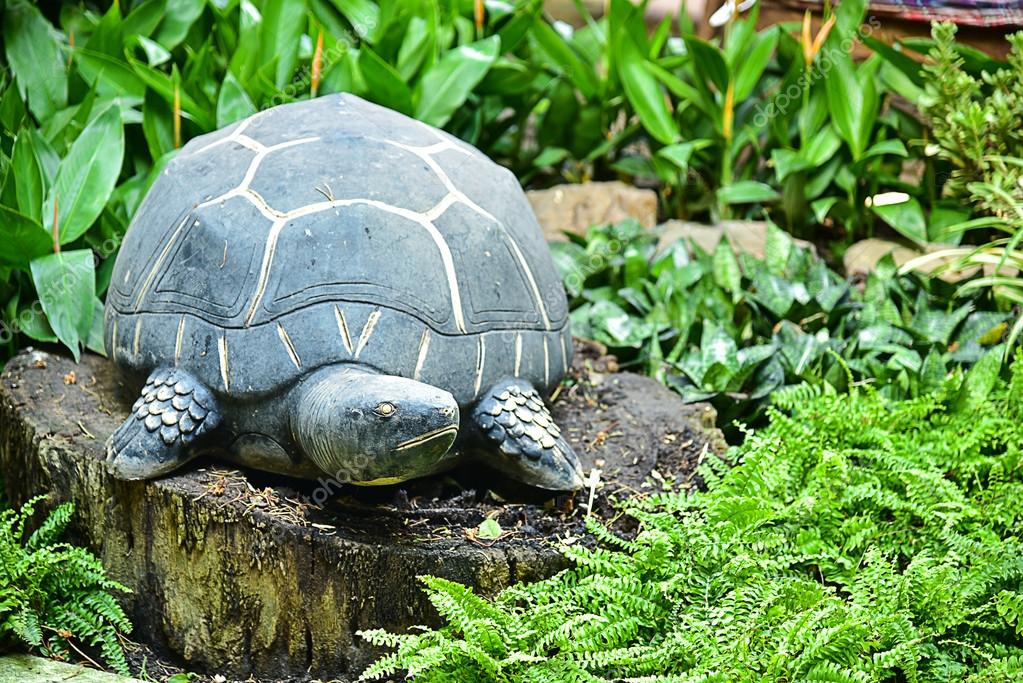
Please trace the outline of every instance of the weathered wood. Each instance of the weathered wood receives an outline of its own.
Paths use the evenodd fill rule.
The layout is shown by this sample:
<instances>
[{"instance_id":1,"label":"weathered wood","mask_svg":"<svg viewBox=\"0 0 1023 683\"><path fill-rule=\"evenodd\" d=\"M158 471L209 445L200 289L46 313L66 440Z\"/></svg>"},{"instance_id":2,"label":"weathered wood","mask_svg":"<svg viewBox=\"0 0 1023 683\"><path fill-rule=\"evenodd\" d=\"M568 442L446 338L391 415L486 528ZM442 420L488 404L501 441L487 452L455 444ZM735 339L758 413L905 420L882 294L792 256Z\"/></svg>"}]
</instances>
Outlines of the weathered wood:
<instances>
[{"instance_id":1,"label":"weathered wood","mask_svg":"<svg viewBox=\"0 0 1023 683\"><path fill-rule=\"evenodd\" d=\"M135 627L135 638L152 645L157 652L180 657L191 667L237 676L283 676L308 672L325 677L358 673L376 654L354 632L380 626L395 630L437 620L415 577L429 573L465 583L489 595L513 582L535 580L565 566L554 537L580 533L584 493L546 513L536 499L516 506L478 495L466 513L457 504L473 497L468 493L439 504L426 487L451 486L442 482L366 494L331 484L287 482L202 462L178 475L151 482L123 482L113 478L102 463L104 441L127 413L136 387L126 387L106 360L87 355L77 364L61 356L31 350L10 361L0 380L0 459L10 500L17 504L38 493L50 493L53 503L71 499L77 504L75 538L95 550L113 577L135 590L124 602ZM663 475L690 470L697 457L721 446L707 409L683 406L675 394L639 376L608 374L594 387L581 386L554 411L590 469L596 459L607 473L599 499L622 489L633 490L656 465ZM476 540L473 531L484 515L496 517L510 534L496 542Z\"/></svg>"}]
</instances>

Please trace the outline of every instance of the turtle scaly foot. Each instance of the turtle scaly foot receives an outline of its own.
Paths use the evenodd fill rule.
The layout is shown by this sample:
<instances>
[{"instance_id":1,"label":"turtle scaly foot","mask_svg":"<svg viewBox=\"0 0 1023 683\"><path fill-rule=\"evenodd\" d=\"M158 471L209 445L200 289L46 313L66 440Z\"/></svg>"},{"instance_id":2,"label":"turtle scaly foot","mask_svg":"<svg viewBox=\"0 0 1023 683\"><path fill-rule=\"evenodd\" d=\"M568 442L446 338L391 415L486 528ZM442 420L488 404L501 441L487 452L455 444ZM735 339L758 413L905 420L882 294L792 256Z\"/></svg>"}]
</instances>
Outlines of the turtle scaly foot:
<instances>
[{"instance_id":1,"label":"turtle scaly foot","mask_svg":"<svg viewBox=\"0 0 1023 683\"><path fill-rule=\"evenodd\" d=\"M159 368L150 375L139 398L132 407L132 413L107 441L107 460L117 478L132 480L153 478L168 473L191 459L191 445L199 438L219 424L221 417L213 395L201 382L188 372L177 368Z\"/></svg>"},{"instance_id":2,"label":"turtle scaly foot","mask_svg":"<svg viewBox=\"0 0 1023 683\"><path fill-rule=\"evenodd\" d=\"M477 404L471 416L485 439L498 448L500 454L496 461L487 463L530 485L551 490L576 490L583 486L583 472L577 456L564 438L539 394L528 381L517 379L505 379L494 386Z\"/></svg>"}]
</instances>

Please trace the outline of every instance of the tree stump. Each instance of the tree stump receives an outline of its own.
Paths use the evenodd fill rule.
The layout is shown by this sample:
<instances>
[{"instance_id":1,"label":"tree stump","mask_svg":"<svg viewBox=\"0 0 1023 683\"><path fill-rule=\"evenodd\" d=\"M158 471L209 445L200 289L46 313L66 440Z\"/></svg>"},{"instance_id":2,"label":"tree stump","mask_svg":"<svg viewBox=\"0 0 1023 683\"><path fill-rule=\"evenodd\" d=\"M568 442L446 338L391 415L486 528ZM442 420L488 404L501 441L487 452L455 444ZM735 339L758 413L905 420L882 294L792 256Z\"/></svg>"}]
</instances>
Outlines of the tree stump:
<instances>
[{"instance_id":1,"label":"tree stump","mask_svg":"<svg viewBox=\"0 0 1023 683\"><path fill-rule=\"evenodd\" d=\"M537 580L565 567L559 545L581 541L589 491L552 498L499 483L497 474L475 468L397 486L368 489L283 479L199 460L180 474L150 482L122 482L111 477L103 462L105 439L126 416L138 388L125 385L108 360L87 354L80 363L47 352L27 350L8 363L0 381L0 461L10 502L18 505L35 494L49 494L51 505L70 499L77 504L72 539L95 550L113 578L132 588L123 603L136 628L133 637L193 668L239 677L312 675L330 677L357 675L378 653L355 634L360 629L382 627L396 631L438 621L416 578L426 573L465 583L487 596L514 582ZM614 361L588 348L578 352L574 386L562 391L553 412L590 471L595 465L603 471L594 499L593 514L610 516L613 498L650 491L649 475L686 484L698 460L725 448L709 406L685 406L677 396L649 378L615 372ZM502 532L498 539L479 537L478 526L487 517L499 522Z\"/></svg>"}]
</instances>

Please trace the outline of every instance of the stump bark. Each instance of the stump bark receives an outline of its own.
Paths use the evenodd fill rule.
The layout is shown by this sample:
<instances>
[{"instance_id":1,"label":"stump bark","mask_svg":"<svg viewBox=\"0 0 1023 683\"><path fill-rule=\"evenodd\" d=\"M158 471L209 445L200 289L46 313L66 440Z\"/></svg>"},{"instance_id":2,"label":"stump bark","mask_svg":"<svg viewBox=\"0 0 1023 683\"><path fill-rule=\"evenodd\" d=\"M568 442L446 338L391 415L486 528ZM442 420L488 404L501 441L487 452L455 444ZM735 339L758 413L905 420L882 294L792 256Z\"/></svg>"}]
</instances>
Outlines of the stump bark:
<instances>
[{"instance_id":1,"label":"stump bark","mask_svg":"<svg viewBox=\"0 0 1023 683\"><path fill-rule=\"evenodd\" d=\"M239 677L352 676L380 654L355 634L360 629L383 627L398 631L415 624L438 623L416 577L428 573L464 583L489 596L511 583L543 578L566 566L558 544L581 539L589 491L545 501L537 492L494 485L494 473L474 471L458 472L401 486L367 490L288 480L205 461L156 482L124 482L112 478L102 462L105 440L127 414L137 387L125 385L108 360L87 354L80 363L47 352L27 350L10 362L0 379L0 460L9 499L14 505L43 492L53 505L69 499L77 505L72 539L95 550L113 578L133 589L123 602L135 626L134 638L197 669ZM725 448L708 406L685 406L676 395L648 378L611 372L614 362L591 350L579 353L574 385L555 405L555 415L590 471L595 465L603 470L593 514L610 514L614 497L642 494L648 475L685 482L699 459ZM487 517L498 520L503 534L497 540L479 538L475 528Z\"/></svg>"}]
</instances>

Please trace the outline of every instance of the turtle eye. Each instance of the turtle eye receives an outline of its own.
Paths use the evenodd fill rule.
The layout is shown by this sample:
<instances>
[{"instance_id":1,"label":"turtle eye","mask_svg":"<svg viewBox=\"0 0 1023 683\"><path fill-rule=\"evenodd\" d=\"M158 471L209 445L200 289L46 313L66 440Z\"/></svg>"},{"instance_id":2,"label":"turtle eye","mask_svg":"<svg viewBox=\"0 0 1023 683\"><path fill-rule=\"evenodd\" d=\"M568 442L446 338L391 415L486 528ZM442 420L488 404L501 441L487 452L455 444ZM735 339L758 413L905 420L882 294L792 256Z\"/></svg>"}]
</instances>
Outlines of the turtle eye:
<instances>
[{"instance_id":1,"label":"turtle eye","mask_svg":"<svg viewBox=\"0 0 1023 683\"><path fill-rule=\"evenodd\" d=\"M383 402L374 407L374 413L383 418L390 418L396 411L396 407L391 403L387 402Z\"/></svg>"}]
</instances>

